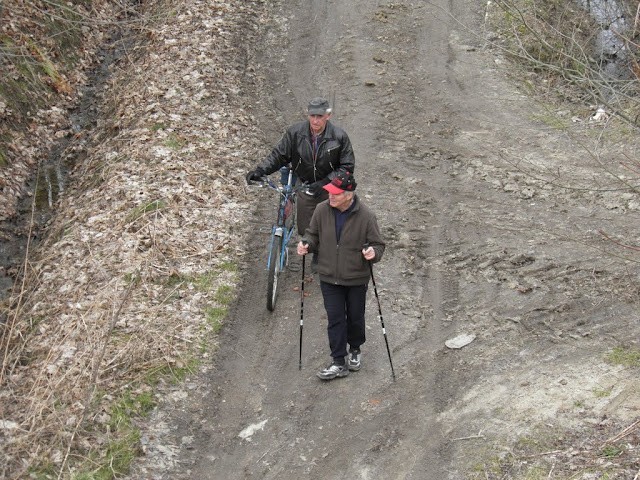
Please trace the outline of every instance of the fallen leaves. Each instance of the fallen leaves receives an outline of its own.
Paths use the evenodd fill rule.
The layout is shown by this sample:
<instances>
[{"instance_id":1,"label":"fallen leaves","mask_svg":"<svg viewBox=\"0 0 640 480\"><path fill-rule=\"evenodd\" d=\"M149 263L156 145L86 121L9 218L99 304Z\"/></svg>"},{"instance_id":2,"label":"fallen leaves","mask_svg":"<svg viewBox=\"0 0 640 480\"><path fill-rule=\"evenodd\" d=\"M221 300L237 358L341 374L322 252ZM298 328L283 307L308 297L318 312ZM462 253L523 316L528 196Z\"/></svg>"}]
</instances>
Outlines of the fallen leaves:
<instances>
[{"instance_id":1,"label":"fallen leaves","mask_svg":"<svg viewBox=\"0 0 640 480\"><path fill-rule=\"evenodd\" d=\"M12 469L45 462L62 468L67 456L59 454L72 444L83 454L103 442L112 404L153 370L187 368L192 352L214 329L206 315L224 308L215 292L233 288L239 279L234 266L243 255L248 219L258 199L244 194L242 174L264 145L251 114L236 94L257 82L236 59L244 57L257 29L246 27L261 22L261 3L187 0L176 17L168 11L150 11L155 23L152 43L135 51L140 58L113 73L103 108L110 118L100 118L96 128L83 137L86 158L77 166L67 194L59 202L47 236L29 260L24 290L11 297L11 318L3 339L6 357L2 382L13 402L3 402L2 429L7 440L1 447ZM60 137L71 131L65 105L38 112L30 137L13 137L13 148L24 161L16 159L13 171L0 171L0 188L17 196L34 165ZM13 214L3 203L0 217Z\"/></svg>"}]
</instances>

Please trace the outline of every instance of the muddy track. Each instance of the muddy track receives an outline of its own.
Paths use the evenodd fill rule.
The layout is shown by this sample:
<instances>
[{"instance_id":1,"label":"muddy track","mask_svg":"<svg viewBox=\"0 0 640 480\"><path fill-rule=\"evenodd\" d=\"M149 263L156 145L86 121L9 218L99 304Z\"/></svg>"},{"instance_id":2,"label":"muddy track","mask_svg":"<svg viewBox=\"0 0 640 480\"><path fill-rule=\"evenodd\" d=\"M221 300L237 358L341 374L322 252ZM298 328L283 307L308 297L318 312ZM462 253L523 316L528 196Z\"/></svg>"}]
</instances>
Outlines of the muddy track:
<instances>
[{"instance_id":1,"label":"muddy track","mask_svg":"<svg viewBox=\"0 0 640 480\"><path fill-rule=\"evenodd\" d=\"M437 422L437 415L456 394L457 384L451 377L452 366L441 346L453 331L448 309L458 303L456 278L432 261L451 249L458 236L452 223L456 206L446 160L455 154L437 149L424 126L437 121L437 128L447 137L454 127L447 123L448 107L424 81L420 57L432 57L431 46L420 36L446 35L434 43L446 46L449 25L439 23L424 10L405 5L376 9L370 2L328 9L312 3L296 7L302 12L309 7L314 24L323 25L323 36L308 31L307 16L293 17L286 51L268 52L286 68L285 76L273 65L273 110L289 121L296 118L307 97L320 93L336 100L336 121L347 129L355 144L360 196L376 210L389 245L389 254L375 270L398 380L393 384L372 290L364 369L340 382L320 383L314 374L328 359L320 292L315 281L307 285L302 371L297 370L299 296L292 289L299 281L299 265L287 278L275 313L264 310L264 267L259 262L249 265L240 300L221 339L215 368L197 389L203 393L195 408L200 424L193 424L193 412L176 414L184 420L180 435L194 437L199 449L181 457L182 467L171 478L219 478L227 472L234 478L293 478L304 474L313 478L336 478L340 475L379 478L392 471L405 478L423 478L421 472L431 472L434 478L443 478L453 453ZM449 52L431 82L449 82L446 72ZM246 441L238 436L240 429L254 424L262 427ZM264 206L256 214L256 230L272 213ZM255 251L263 252L267 237L265 233L255 236ZM277 141L280 131L274 130L270 141ZM403 29L408 20L413 29Z\"/></svg>"},{"instance_id":2,"label":"muddy track","mask_svg":"<svg viewBox=\"0 0 640 480\"><path fill-rule=\"evenodd\" d=\"M307 99L320 93L335 101L335 121L346 129L354 143L359 196L376 211L388 246L384 260L374 268L398 381L392 382L374 296L371 289L363 369L345 378L322 384L314 374L329 359L322 302L317 280L307 283L304 315L303 369L298 371L298 343L300 259L293 259L275 313L266 312L264 259L273 198L263 194L252 224L257 234L250 239L255 258L248 257L240 296L221 336L214 366L186 386L187 400L158 411L146 445L150 460L141 464L132 478L210 479L225 478L392 478L442 480L464 478L459 470L473 465L483 428L498 428L492 417L504 404L497 393L537 384L528 375L527 357L563 358L580 347L572 343L552 344L559 339L536 313L562 306L561 298L538 286L557 276L570 276L567 260L549 245L549 236L531 227L542 211L548 212L543 221L571 228L554 198L531 200L494 186L500 177L482 176L481 167L493 160L508 132L528 142L529 126L516 133L511 126L526 123L511 105L517 96L491 67L491 58L477 47L481 13L471 1L397 2L382 5L369 0L333 3L299 0L274 13L283 30L274 29L252 61L259 65L269 87L255 100L265 139L265 155L286 125L300 118ZM476 333L479 341L468 349L453 352L443 345L447 339L464 332ZM521 380L509 371L520 367ZM496 91L503 100L497 113ZM545 253L531 253L534 245ZM524 413L532 405L519 405Z\"/></svg>"}]
</instances>

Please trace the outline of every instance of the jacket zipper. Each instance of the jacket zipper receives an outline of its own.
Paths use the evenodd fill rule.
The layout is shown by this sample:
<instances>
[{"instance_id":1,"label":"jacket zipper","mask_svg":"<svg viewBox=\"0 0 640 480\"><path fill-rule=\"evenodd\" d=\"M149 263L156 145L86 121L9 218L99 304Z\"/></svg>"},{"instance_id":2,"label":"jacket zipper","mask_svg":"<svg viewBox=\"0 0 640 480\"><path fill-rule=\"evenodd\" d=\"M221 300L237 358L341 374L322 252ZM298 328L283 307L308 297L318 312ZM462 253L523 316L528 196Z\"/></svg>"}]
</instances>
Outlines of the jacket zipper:
<instances>
[{"instance_id":1,"label":"jacket zipper","mask_svg":"<svg viewBox=\"0 0 640 480\"><path fill-rule=\"evenodd\" d=\"M314 149L312 144L308 138L306 138L306 140L312 153L313 167L313 172L314 182L318 181L317 174L317 167L316 169L318 155L317 154L321 149L322 145L327 141L323 138L321 142L318 146L318 148L317 153ZM331 163L330 164L332 167Z\"/></svg>"}]
</instances>

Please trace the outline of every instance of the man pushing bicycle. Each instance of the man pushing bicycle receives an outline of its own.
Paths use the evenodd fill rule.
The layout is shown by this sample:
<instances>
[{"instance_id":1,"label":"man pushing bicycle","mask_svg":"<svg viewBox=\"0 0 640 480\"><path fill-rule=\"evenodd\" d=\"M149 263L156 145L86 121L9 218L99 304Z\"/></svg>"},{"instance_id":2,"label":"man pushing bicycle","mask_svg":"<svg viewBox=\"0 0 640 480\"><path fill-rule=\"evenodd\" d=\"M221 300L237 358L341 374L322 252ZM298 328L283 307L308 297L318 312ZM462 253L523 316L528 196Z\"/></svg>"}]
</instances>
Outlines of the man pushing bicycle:
<instances>
[{"instance_id":1,"label":"man pushing bicycle","mask_svg":"<svg viewBox=\"0 0 640 480\"><path fill-rule=\"evenodd\" d=\"M297 193L297 231L302 236L308 226L316 206L328 198L328 193L322 188L327 184L340 172L354 172L355 158L351 142L346 132L329 121L332 110L327 99L317 97L311 100L307 107L308 119L294 124L288 128L279 142L270 153L257 167L246 174L246 182L259 181L261 177L275 172L284 166L290 165L299 180L308 185L307 189ZM312 266L313 270L317 261L314 255Z\"/></svg>"}]
</instances>

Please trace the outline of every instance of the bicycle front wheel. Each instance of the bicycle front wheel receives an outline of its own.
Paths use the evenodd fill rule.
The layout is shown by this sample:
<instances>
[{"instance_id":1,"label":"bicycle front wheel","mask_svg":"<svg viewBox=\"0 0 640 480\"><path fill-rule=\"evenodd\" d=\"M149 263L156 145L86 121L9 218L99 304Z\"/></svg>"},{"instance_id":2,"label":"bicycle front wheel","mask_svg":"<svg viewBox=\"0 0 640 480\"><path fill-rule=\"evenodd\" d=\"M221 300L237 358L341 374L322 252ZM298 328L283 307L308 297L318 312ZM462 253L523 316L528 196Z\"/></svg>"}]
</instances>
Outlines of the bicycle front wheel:
<instances>
[{"instance_id":1,"label":"bicycle front wheel","mask_svg":"<svg viewBox=\"0 0 640 480\"><path fill-rule=\"evenodd\" d=\"M275 307L278 290L278 278L280 274L282 243L284 239L280 236L274 236L272 239L270 255L269 256L267 295L267 307L269 311L273 311Z\"/></svg>"}]
</instances>

